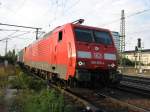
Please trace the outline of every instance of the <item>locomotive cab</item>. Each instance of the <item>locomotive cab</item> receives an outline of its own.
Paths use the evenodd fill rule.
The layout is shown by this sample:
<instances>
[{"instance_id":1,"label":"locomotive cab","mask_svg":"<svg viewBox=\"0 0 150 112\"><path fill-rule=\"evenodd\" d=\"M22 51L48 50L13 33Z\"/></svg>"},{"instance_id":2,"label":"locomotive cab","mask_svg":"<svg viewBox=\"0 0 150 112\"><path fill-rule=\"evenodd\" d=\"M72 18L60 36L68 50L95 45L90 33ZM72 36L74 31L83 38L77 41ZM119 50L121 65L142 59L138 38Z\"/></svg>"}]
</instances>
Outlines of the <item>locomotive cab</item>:
<instances>
[{"instance_id":1,"label":"locomotive cab","mask_svg":"<svg viewBox=\"0 0 150 112\"><path fill-rule=\"evenodd\" d=\"M110 81L114 82L114 78L116 81L117 58L116 60L117 51L114 44L112 37L112 36L109 30L92 27L90 27L79 25L75 25L74 30L74 34L76 49L76 76L78 80L83 81L94 81L94 80L99 82L100 81L103 83L110 83Z\"/></svg>"}]
</instances>

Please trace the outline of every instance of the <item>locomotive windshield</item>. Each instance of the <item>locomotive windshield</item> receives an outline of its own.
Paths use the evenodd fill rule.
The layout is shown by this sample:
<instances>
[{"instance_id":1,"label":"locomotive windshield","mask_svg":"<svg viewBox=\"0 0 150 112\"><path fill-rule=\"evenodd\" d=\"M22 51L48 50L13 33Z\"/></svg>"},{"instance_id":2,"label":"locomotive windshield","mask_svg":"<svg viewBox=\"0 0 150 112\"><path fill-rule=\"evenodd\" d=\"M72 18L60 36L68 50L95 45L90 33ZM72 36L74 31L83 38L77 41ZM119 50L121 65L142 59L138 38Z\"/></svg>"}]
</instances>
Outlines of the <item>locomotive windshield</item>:
<instances>
[{"instance_id":1,"label":"locomotive windshield","mask_svg":"<svg viewBox=\"0 0 150 112\"><path fill-rule=\"evenodd\" d=\"M94 31L95 42L98 43L109 45L112 44L112 41L108 32L100 31Z\"/></svg>"},{"instance_id":2,"label":"locomotive windshield","mask_svg":"<svg viewBox=\"0 0 150 112\"><path fill-rule=\"evenodd\" d=\"M86 42L93 42L103 44L108 45L112 44L112 40L108 32L104 31L90 30L86 29L82 29L76 28L75 31L75 33L77 41Z\"/></svg>"},{"instance_id":3,"label":"locomotive windshield","mask_svg":"<svg viewBox=\"0 0 150 112\"><path fill-rule=\"evenodd\" d=\"M76 29L75 28L75 32L77 40L77 41L88 42L93 42L93 32L90 30Z\"/></svg>"}]
</instances>

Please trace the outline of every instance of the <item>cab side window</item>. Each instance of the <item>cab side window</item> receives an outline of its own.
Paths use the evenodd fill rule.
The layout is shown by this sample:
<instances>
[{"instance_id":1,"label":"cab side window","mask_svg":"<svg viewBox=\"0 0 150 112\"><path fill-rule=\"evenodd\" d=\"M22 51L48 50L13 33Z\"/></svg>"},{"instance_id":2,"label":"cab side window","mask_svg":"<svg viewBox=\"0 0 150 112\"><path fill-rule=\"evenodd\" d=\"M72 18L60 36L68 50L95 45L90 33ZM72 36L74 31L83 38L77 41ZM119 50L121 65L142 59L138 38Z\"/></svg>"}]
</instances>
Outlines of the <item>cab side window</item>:
<instances>
[{"instance_id":1,"label":"cab side window","mask_svg":"<svg viewBox=\"0 0 150 112\"><path fill-rule=\"evenodd\" d=\"M63 36L63 32L61 31L60 30L58 37L58 42L60 42L61 41Z\"/></svg>"}]
</instances>

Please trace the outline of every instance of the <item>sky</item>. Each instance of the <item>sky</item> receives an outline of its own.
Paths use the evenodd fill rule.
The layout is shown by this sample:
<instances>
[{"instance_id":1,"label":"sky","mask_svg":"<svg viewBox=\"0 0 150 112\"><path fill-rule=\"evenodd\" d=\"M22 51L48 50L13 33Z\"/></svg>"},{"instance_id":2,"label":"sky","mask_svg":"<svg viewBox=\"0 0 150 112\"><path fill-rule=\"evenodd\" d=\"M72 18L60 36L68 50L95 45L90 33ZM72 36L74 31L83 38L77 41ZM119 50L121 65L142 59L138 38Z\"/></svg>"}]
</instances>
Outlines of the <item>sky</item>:
<instances>
[{"instance_id":1,"label":"sky","mask_svg":"<svg viewBox=\"0 0 150 112\"><path fill-rule=\"evenodd\" d=\"M125 50L133 50L137 44L137 38L142 38L142 47L145 49L150 49L150 30L149 32L150 26L150 0L0 0L0 23L9 24L21 25L26 26L37 27L42 28L39 35L41 38L43 33L48 32L56 27L64 24L70 22L74 21L80 18L85 19L84 25L93 26L102 28L106 28L112 31L120 31L120 26L121 10L125 9L126 33L126 45ZM8 40L8 50L16 49L16 52L20 50L34 41L35 41L35 30L31 29L20 28L4 26L0 25L0 40L7 37L12 38ZM4 55L5 51L5 47L6 41L0 41L0 55ZM136 13L140 11L142 13Z\"/></svg>"}]
</instances>

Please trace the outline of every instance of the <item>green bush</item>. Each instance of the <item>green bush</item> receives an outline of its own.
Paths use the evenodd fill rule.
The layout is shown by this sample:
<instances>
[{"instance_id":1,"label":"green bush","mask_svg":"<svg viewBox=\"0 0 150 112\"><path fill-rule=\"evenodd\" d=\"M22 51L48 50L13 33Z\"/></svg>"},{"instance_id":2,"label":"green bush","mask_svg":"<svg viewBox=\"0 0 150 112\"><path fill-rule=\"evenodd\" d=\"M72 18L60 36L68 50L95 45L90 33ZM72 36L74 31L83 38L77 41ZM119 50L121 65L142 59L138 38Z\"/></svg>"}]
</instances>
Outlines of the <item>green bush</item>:
<instances>
[{"instance_id":1,"label":"green bush","mask_svg":"<svg viewBox=\"0 0 150 112\"><path fill-rule=\"evenodd\" d=\"M125 66L134 66L135 63L127 58L123 58L122 60L122 64ZM119 63L120 65L120 62Z\"/></svg>"},{"instance_id":2,"label":"green bush","mask_svg":"<svg viewBox=\"0 0 150 112\"><path fill-rule=\"evenodd\" d=\"M62 95L58 94L56 91L52 90L43 90L39 93L28 90L29 91L25 90L27 91L22 91L19 95L18 94L14 100L12 100L11 104L9 106L9 112L67 112L65 111L69 112L73 112L72 107L69 106L65 107L64 103L64 99Z\"/></svg>"},{"instance_id":3,"label":"green bush","mask_svg":"<svg viewBox=\"0 0 150 112\"><path fill-rule=\"evenodd\" d=\"M46 85L46 81L38 79L36 79L33 77L29 77L27 85L29 89L32 89L36 91L41 91L39 90L45 89L47 84Z\"/></svg>"},{"instance_id":4,"label":"green bush","mask_svg":"<svg viewBox=\"0 0 150 112\"><path fill-rule=\"evenodd\" d=\"M17 77L11 80L10 81L11 88L22 89L32 89L36 91L40 91L41 89L46 88L46 82L42 80L36 78L28 75L22 72L20 72L18 76L17 74Z\"/></svg>"},{"instance_id":5,"label":"green bush","mask_svg":"<svg viewBox=\"0 0 150 112\"><path fill-rule=\"evenodd\" d=\"M64 103L63 98L62 96L57 94L56 92L52 90L52 91L45 90L43 91L42 91L40 95L32 96L29 97L25 105L25 112L35 112L33 111L40 112L62 112L63 110L64 105L63 105Z\"/></svg>"}]
</instances>

